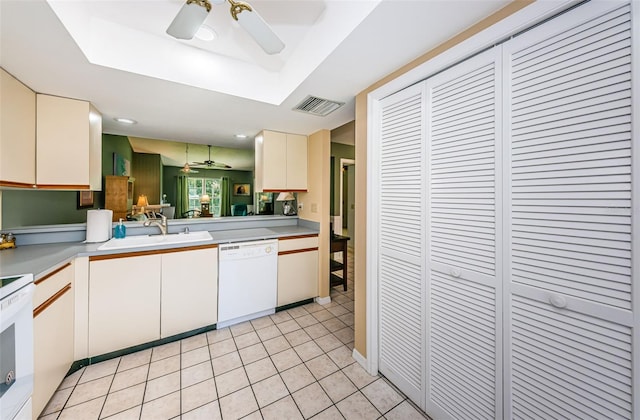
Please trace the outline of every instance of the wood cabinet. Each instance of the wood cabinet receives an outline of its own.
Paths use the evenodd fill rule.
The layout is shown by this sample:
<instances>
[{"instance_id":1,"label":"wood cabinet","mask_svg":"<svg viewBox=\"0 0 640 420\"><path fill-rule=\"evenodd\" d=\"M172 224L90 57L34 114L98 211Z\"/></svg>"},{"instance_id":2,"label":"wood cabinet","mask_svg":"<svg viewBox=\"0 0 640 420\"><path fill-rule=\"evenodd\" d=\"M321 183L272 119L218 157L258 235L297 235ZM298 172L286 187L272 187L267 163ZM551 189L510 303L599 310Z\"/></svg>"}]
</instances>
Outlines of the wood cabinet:
<instances>
[{"instance_id":1,"label":"wood cabinet","mask_svg":"<svg viewBox=\"0 0 640 420\"><path fill-rule=\"evenodd\" d=\"M301 236L280 238L278 244L278 275L277 306L287 305L318 296L318 235L310 235L308 236Z\"/></svg>"},{"instance_id":2,"label":"wood cabinet","mask_svg":"<svg viewBox=\"0 0 640 420\"><path fill-rule=\"evenodd\" d=\"M160 335L160 319L161 255L156 254L137 256L132 253L90 257L89 278L89 357L103 354L159 339Z\"/></svg>"},{"instance_id":3,"label":"wood cabinet","mask_svg":"<svg viewBox=\"0 0 640 420\"><path fill-rule=\"evenodd\" d=\"M0 187L9 187L32 188L35 183L36 113L36 94L30 89L0 67Z\"/></svg>"},{"instance_id":4,"label":"wood cabinet","mask_svg":"<svg viewBox=\"0 0 640 420\"><path fill-rule=\"evenodd\" d=\"M131 212L133 201L133 180L127 176L123 176L107 175L105 178L105 208L113 211L113 222L117 221L121 218L126 219L127 214Z\"/></svg>"},{"instance_id":5,"label":"wood cabinet","mask_svg":"<svg viewBox=\"0 0 640 420\"><path fill-rule=\"evenodd\" d=\"M88 102L84 101L41 94L36 94L36 183L38 188L49 189L92 190L101 190L101 147L102 121L100 113Z\"/></svg>"},{"instance_id":6,"label":"wood cabinet","mask_svg":"<svg viewBox=\"0 0 640 420\"><path fill-rule=\"evenodd\" d=\"M217 301L218 251L217 246L209 248L183 251L176 249L173 253L162 254L161 287L161 315L160 319L161 331L161 339L177 334L211 325L217 323Z\"/></svg>"},{"instance_id":7,"label":"wood cabinet","mask_svg":"<svg viewBox=\"0 0 640 420\"><path fill-rule=\"evenodd\" d=\"M33 409L34 419L39 415L64 378L74 360L74 296L72 287L73 281L73 268L70 262L49 274L35 281L36 287L33 300L34 312L34 374Z\"/></svg>"},{"instance_id":8,"label":"wood cabinet","mask_svg":"<svg viewBox=\"0 0 640 420\"><path fill-rule=\"evenodd\" d=\"M307 191L307 136L277 132L264 130L255 138L255 191Z\"/></svg>"}]
</instances>

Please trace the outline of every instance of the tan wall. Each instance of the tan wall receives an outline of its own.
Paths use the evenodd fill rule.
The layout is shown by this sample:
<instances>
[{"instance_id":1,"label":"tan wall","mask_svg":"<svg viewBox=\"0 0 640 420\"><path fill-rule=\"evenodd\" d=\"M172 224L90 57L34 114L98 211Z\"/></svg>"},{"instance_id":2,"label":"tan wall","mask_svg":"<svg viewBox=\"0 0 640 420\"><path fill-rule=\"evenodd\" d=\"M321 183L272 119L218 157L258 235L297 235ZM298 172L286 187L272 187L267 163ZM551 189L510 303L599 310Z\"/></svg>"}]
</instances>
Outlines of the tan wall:
<instances>
[{"instance_id":1,"label":"tan wall","mask_svg":"<svg viewBox=\"0 0 640 420\"><path fill-rule=\"evenodd\" d=\"M298 204L303 203L303 209L298 211L298 216L302 219L320 223L319 242L319 250L318 289L320 298L329 296L329 266L330 190L330 150L331 132L327 130L322 130L309 136L307 157L308 161L308 193L298 193Z\"/></svg>"},{"instance_id":2,"label":"tan wall","mask_svg":"<svg viewBox=\"0 0 640 420\"><path fill-rule=\"evenodd\" d=\"M527 6L531 4L536 0L514 0L513 2L421 56L365 89L356 96L356 115L355 140L357 168L356 173L356 192L355 196L356 210L355 236L357 245L354 250L354 273L355 305L354 310L355 348L362 356L366 357L366 245L366 220L367 152L367 94L393 80L469 38Z\"/></svg>"}]
</instances>

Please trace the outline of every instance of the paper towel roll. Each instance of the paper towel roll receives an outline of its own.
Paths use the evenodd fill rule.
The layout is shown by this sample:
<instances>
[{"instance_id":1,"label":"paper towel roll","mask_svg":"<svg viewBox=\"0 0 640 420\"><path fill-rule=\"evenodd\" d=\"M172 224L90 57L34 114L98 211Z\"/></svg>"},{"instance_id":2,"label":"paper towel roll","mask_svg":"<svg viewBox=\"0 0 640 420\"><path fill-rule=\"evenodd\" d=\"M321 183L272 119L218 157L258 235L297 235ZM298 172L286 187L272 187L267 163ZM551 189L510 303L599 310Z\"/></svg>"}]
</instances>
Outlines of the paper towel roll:
<instances>
[{"instance_id":1,"label":"paper towel roll","mask_svg":"<svg viewBox=\"0 0 640 420\"><path fill-rule=\"evenodd\" d=\"M112 210L87 210L86 242L103 242L109 240L112 235L112 220L113 214Z\"/></svg>"}]
</instances>

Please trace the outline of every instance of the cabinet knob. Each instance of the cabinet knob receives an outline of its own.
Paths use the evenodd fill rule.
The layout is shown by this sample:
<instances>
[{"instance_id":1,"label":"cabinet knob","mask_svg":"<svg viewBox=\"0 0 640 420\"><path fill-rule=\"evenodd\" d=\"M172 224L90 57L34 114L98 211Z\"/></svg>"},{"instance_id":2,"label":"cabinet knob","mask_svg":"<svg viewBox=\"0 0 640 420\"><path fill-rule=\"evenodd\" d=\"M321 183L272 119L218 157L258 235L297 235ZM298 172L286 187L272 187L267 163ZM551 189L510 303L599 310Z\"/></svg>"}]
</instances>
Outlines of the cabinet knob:
<instances>
[{"instance_id":1,"label":"cabinet knob","mask_svg":"<svg viewBox=\"0 0 640 420\"><path fill-rule=\"evenodd\" d=\"M564 308L567 306L567 302L565 298L562 296L557 295L553 295L549 297L549 303L553 306L557 308Z\"/></svg>"},{"instance_id":2,"label":"cabinet knob","mask_svg":"<svg viewBox=\"0 0 640 420\"><path fill-rule=\"evenodd\" d=\"M451 270L450 268L450 275L456 278L460 278L461 274L461 270L459 269L452 268Z\"/></svg>"}]
</instances>

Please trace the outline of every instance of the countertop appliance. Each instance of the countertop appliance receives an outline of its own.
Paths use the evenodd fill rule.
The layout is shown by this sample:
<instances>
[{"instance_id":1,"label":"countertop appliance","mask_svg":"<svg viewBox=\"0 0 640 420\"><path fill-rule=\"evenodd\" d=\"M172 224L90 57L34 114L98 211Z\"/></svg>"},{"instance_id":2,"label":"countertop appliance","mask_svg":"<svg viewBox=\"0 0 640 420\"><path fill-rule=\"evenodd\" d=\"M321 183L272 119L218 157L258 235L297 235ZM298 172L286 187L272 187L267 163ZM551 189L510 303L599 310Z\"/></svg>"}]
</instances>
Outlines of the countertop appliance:
<instances>
[{"instance_id":1,"label":"countertop appliance","mask_svg":"<svg viewBox=\"0 0 640 420\"><path fill-rule=\"evenodd\" d=\"M277 302L277 266L278 240L263 240L259 241L227 244L219 246L219 282L218 305L218 318L217 327L221 328L231 325L274 313Z\"/></svg>"},{"instance_id":2,"label":"countertop appliance","mask_svg":"<svg viewBox=\"0 0 640 420\"><path fill-rule=\"evenodd\" d=\"M9 277L0 277L0 419L16 420L31 419L31 398L33 390L33 305L32 301L35 288L32 274L26 274Z\"/></svg>"}]
</instances>

